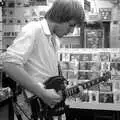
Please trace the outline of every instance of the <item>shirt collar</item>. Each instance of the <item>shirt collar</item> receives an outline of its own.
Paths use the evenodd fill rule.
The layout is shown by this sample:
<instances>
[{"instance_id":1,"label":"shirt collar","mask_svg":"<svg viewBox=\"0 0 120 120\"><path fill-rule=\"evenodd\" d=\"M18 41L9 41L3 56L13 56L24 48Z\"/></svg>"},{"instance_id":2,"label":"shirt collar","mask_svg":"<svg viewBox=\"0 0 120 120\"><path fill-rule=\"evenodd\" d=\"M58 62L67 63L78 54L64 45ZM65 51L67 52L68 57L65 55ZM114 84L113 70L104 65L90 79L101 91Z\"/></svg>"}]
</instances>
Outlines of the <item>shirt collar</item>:
<instances>
[{"instance_id":1,"label":"shirt collar","mask_svg":"<svg viewBox=\"0 0 120 120\"><path fill-rule=\"evenodd\" d=\"M42 19L44 20L41 20L41 24L44 32L46 35L51 35L50 28L49 30L48 24L46 19Z\"/></svg>"},{"instance_id":2,"label":"shirt collar","mask_svg":"<svg viewBox=\"0 0 120 120\"><path fill-rule=\"evenodd\" d=\"M51 33L46 19L42 19L44 20L41 20L41 24L44 32L49 38L50 41L52 36L53 38L54 36L56 46L56 50L60 48L60 43L59 36L58 38L55 34L51 35Z\"/></svg>"}]
</instances>

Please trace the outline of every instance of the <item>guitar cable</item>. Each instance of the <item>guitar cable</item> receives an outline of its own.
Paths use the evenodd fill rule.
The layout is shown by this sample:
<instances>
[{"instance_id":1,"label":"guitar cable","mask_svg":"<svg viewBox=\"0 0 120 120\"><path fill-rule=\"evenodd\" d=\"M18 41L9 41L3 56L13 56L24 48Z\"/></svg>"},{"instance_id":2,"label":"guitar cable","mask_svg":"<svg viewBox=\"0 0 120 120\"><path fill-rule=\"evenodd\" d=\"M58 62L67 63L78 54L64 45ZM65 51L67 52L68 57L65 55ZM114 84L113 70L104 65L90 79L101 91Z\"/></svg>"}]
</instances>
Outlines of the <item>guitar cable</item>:
<instances>
[{"instance_id":1,"label":"guitar cable","mask_svg":"<svg viewBox=\"0 0 120 120\"><path fill-rule=\"evenodd\" d=\"M13 102L14 113L15 111L17 118L18 116L18 120L23 120L21 116L20 110L22 112L28 120L32 120L33 119L29 118L25 111L22 109L20 105L17 104L19 103Z\"/></svg>"},{"instance_id":2,"label":"guitar cable","mask_svg":"<svg viewBox=\"0 0 120 120\"><path fill-rule=\"evenodd\" d=\"M17 94L15 93L13 93L12 101L12 105L15 113L18 120L24 120L22 118L21 111L25 117L29 120L34 120L30 118L27 114L21 107L17 102ZM22 88L22 90L23 90L23 89ZM24 95L25 97L25 94Z\"/></svg>"}]
</instances>

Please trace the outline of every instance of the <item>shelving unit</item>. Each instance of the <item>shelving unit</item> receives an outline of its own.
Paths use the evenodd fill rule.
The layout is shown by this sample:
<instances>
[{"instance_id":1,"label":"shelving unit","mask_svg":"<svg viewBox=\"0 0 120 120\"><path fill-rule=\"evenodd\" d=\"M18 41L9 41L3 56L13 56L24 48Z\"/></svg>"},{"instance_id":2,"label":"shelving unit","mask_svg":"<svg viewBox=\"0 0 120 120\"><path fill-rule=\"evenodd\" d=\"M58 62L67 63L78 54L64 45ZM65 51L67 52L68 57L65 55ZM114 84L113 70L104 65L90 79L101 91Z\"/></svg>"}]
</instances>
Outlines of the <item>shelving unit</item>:
<instances>
[{"instance_id":1,"label":"shelving unit","mask_svg":"<svg viewBox=\"0 0 120 120\"><path fill-rule=\"evenodd\" d=\"M98 48L90 49L85 48L83 49L62 49L58 52L59 54L59 58L61 65L64 77L69 81L69 86L71 86L71 87L78 84L79 83L86 82L92 80L92 79L100 77L104 72L108 71L111 73L111 77L110 80L104 83L101 83L95 86L94 86L87 90L84 90L84 94L82 97L78 96L74 96L67 99L66 102L70 107L71 108L87 109L102 110L108 110L119 111L120 107L120 91L119 93L120 88L119 73L120 73L119 69L120 59L120 49L108 48L109 49L101 48L103 49ZM117 67L116 65L117 63Z\"/></svg>"},{"instance_id":2,"label":"shelving unit","mask_svg":"<svg viewBox=\"0 0 120 120\"><path fill-rule=\"evenodd\" d=\"M81 95L75 95L70 97L66 99L66 103L69 107L71 112L68 116L68 119L71 119L71 114L73 115L73 119L75 118L79 120L84 118L85 119L86 114L92 118L92 119L96 120L100 119L101 120L103 119L108 120L119 120L120 118L120 111L119 113L120 107L120 91L119 93L120 88L119 73L120 73L119 69L120 57L120 49L110 48L94 48L74 49L69 49L65 48L67 49L62 49L58 52L61 65L62 71L64 76L68 81L69 82L68 86L71 87L84 82L90 81L95 78L100 77L104 72L109 71L111 74L111 78L106 82L99 83L98 85L94 86L89 89L85 89L81 98ZM84 112L83 113L83 114L80 113ZM76 113L76 115L73 114ZM84 116L83 118L81 117Z\"/></svg>"},{"instance_id":3,"label":"shelving unit","mask_svg":"<svg viewBox=\"0 0 120 120\"><path fill-rule=\"evenodd\" d=\"M3 51L2 40L2 32L3 30L2 25L3 27L2 20L2 0L0 0L0 6L1 4L0 9L0 55ZM0 89L2 86L2 62L0 60Z\"/></svg>"},{"instance_id":4,"label":"shelving unit","mask_svg":"<svg viewBox=\"0 0 120 120\"><path fill-rule=\"evenodd\" d=\"M120 110L120 106L118 104L108 103L92 103L84 102L76 101L70 100L72 101L66 100L66 104L71 106L70 107L70 108L83 109L96 110L106 110L119 111Z\"/></svg>"}]
</instances>

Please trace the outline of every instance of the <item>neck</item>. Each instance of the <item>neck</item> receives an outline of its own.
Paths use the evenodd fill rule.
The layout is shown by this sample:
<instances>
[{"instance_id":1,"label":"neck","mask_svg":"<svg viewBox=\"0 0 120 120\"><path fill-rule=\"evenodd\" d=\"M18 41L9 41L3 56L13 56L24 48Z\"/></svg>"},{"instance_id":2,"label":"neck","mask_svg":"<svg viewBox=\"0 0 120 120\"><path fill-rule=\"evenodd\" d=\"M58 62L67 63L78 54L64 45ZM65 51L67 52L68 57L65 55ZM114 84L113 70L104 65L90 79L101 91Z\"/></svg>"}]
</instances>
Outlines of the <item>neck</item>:
<instances>
[{"instance_id":1,"label":"neck","mask_svg":"<svg viewBox=\"0 0 120 120\"><path fill-rule=\"evenodd\" d=\"M54 28L55 24L50 20L47 19L48 26L51 33L52 36L54 33Z\"/></svg>"}]
</instances>

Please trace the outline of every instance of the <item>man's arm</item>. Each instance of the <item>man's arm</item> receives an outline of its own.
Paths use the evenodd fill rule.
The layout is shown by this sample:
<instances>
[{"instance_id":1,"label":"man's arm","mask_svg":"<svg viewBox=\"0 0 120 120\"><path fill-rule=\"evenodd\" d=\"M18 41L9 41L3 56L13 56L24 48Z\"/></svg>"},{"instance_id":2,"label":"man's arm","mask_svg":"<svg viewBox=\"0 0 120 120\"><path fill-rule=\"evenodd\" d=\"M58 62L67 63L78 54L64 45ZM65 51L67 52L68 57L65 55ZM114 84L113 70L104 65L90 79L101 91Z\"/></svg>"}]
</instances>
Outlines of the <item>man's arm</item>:
<instances>
[{"instance_id":1,"label":"man's arm","mask_svg":"<svg viewBox=\"0 0 120 120\"><path fill-rule=\"evenodd\" d=\"M50 89L48 90L44 88L42 83L39 82L39 80L36 80L31 77L21 66L16 64L12 63L5 62L3 65L4 67L4 71L14 80L28 90L34 94L38 96L43 100L44 100L45 103L51 106L51 105L55 105L56 103L60 102L61 98L55 91L56 90Z\"/></svg>"},{"instance_id":2,"label":"man's arm","mask_svg":"<svg viewBox=\"0 0 120 120\"><path fill-rule=\"evenodd\" d=\"M4 71L15 81L30 91L35 94L39 96L40 98L42 94L42 92L44 92L43 85L43 84L39 82L39 81L32 78L21 66L16 64L12 63L5 62L3 66Z\"/></svg>"}]
</instances>

